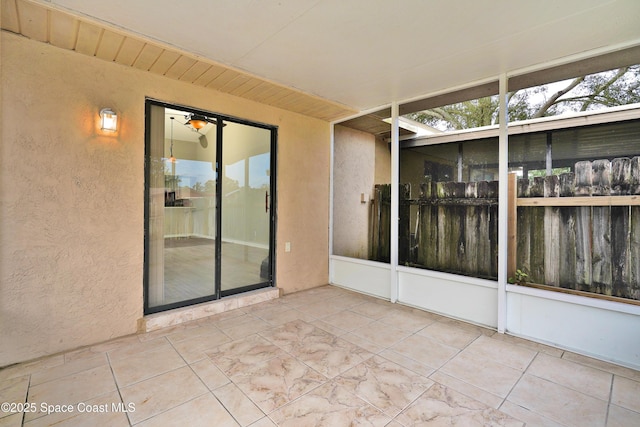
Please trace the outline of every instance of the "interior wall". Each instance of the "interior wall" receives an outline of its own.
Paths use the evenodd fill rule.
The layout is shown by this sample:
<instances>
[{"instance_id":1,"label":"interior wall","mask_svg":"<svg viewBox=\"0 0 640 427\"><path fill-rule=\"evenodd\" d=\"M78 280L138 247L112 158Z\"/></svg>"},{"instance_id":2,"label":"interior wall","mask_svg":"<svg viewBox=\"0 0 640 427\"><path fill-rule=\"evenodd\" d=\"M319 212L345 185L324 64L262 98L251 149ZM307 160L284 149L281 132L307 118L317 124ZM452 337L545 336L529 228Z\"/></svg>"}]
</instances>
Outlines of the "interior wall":
<instances>
[{"instance_id":1,"label":"interior wall","mask_svg":"<svg viewBox=\"0 0 640 427\"><path fill-rule=\"evenodd\" d=\"M278 126L277 285L287 293L325 284L328 280L328 229L330 134L329 123L64 50L1 31L1 71L0 230L0 366L34 358L136 332L137 323L143 314L144 162L145 96ZM97 123L99 109L111 106L119 115L117 135L100 134ZM291 242L291 252L284 252L284 242Z\"/></svg>"}]
</instances>

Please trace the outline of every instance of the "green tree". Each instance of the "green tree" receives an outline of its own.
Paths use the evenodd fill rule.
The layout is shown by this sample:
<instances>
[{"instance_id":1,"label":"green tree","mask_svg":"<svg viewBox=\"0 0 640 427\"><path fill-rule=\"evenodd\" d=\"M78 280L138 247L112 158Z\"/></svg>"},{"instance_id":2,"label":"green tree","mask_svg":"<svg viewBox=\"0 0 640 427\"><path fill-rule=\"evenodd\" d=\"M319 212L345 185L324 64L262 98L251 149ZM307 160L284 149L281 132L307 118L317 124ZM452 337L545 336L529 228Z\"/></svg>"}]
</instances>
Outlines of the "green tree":
<instances>
[{"instance_id":1,"label":"green tree","mask_svg":"<svg viewBox=\"0 0 640 427\"><path fill-rule=\"evenodd\" d=\"M562 82L561 87L557 84L550 84L508 93L508 108L509 120L514 121L551 116L573 111L586 111L640 102L640 64L600 73L579 77ZM497 96L487 97L409 114L409 118L442 130L459 130L498 124L498 111L499 105Z\"/></svg>"}]
</instances>

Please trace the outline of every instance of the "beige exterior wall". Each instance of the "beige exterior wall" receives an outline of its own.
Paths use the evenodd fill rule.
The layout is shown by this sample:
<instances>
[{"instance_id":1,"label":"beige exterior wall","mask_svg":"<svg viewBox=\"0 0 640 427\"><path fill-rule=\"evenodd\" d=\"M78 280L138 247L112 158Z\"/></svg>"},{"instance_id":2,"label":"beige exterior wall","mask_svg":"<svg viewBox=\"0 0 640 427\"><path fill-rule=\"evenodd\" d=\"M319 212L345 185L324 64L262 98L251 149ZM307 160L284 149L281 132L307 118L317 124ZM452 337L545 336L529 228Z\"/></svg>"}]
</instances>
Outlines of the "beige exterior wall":
<instances>
[{"instance_id":1,"label":"beige exterior wall","mask_svg":"<svg viewBox=\"0 0 640 427\"><path fill-rule=\"evenodd\" d=\"M330 140L329 123L82 55L1 32L1 53L0 242L0 366L30 359L136 332L138 320L143 316L144 157L144 116L145 96L278 126L278 184L277 285L287 293L325 284L328 280L328 211ZM99 133L96 116L102 107L113 107L119 115L119 132L113 137ZM286 241L291 242L291 252L283 252Z\"/></svg>"},{"instance_id":2,"label":"beige exterior wall","mask_svg":"<svg viewBox=\"0 0 640 427\"><path fill-rule=\"evenodd\" d=\"M333 241L333 254L367 260L369 251L369 228L371 201L375 184L390 184L390 154L387 143L378 139L372 134L352 129L344 126L336 125L334 131L334 162ZM361 196L364 192L365 198L365 203L361 203Z\"/></svg>"},{"instance_id":3,"label":"beige exterior wall","mask_svg":"<svg viewBox=\"0 0 640 427\"><path fill-rule=\"evenodd\" d=\"M390 144L380 138L376 138L375 153L375 173L374 184L391 184L391 155Z\"/></svg>"}]
</instances>

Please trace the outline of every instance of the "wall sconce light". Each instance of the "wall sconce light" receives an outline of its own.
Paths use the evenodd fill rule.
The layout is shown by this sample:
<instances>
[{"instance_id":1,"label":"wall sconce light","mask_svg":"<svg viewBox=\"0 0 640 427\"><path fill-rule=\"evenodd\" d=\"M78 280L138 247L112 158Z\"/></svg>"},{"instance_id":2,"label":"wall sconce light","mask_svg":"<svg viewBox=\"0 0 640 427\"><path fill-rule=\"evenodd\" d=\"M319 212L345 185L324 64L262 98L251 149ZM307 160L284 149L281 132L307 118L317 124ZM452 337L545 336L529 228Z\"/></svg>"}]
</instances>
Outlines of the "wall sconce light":
<instances>
[{"instance_id":1,"label":"wall sconce light","mask_svg":"<svg viewBox=\"0 0 640 427\"><path fill-rule=\"evenodd\" d=\"M108 108L104 108L100 110L101 124L101 130L111 132L115 132L117 129L117 115L112 109Z\"/></svg>"}]
</instances>

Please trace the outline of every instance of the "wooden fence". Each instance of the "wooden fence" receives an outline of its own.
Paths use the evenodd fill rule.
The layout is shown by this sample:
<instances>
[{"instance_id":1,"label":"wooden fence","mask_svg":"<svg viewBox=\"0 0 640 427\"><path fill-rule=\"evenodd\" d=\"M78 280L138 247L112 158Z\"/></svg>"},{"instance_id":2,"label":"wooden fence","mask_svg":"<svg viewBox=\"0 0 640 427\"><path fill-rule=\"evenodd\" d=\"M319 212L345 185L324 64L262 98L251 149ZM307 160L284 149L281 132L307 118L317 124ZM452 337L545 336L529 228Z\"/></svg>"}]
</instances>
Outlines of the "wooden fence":
<instances>
[{"instance_id":1,"label":"wooden fence","mask_svg":"<svg viewBox=\"0 0 640 427\"><path fill-rule=\"evenodd\" d=\"M390 216L391 194L391 184L374 185L374 192L371 205L369 227L369 259L377 261L386 262L390 262Z\"/></svg>"},{"instance_id":2,"label":"wooden fence","mask_svg":"<svg viewBox=\"0 0 640 427\"><path fill-rule=\"evenodd\" d=\"M422 184L420 198L410 199L410 185L400 185L399 256L399 264L479 277L497 279L497 225L498 181L482 182L429 182ZM390 186L376 186L372 211L372 259L389 261L388 242L390 207ZM410 211L417 212L410 220Z\"/></svg>"},{"instance_id":3,"label":"wooden fence","mask_svg":"<svg viewBox=\"0 0 640 427\"><path fill-rule=\"evenodd\" d=\"M521 269L529 273L528 282L563 288L636 300L640 300L640 195L640 156L632 159L626 158L577 162L573 173L538 178L517 180L517 201L514 208L518 211L510 213L510 218L518 221L510 221L510 247L517 247L516 252L510 252L509 270Z\"/></svg>"},{"instance_id":4,"label":"wooden fence","mask_svg":"<svg viewBox=\"0 0 640 427\"><path fill-rule=\"evenodd\" d=\"M570 290L640 300L640 157L609 160L584 161L575 164L575 173L519 180L511 173L509 185L508 275L514 278L516 269L524 270L529 276L526 282ZM409 199L409 185L400 185L399 264L497 280L498 181L482 182L428 182L422 185L419 199ZM390 185L376 186L371 213L371 259L389 262L390 218Z\"/></svg>"}]
</instances>

